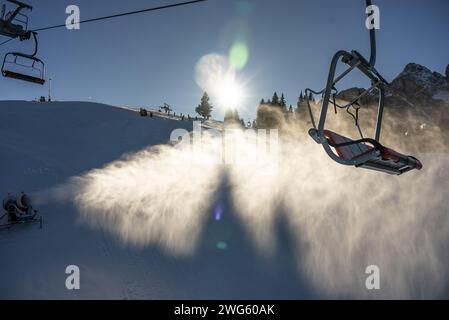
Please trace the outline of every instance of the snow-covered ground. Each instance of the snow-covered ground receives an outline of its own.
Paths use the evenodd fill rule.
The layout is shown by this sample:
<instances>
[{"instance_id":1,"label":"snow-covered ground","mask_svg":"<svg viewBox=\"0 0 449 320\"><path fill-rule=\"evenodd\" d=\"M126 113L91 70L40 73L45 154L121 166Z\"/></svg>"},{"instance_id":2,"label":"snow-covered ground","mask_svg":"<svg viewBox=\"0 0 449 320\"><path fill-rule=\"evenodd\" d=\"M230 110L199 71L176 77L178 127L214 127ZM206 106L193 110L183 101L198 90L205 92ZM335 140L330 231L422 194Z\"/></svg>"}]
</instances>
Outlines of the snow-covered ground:
<instances>
[{"instance_id":1,"label":"snow-covered ground","mask_svg":"<svg viewBox=\"0 0 449 320\"><path fill-rule=\"evenodd\" d=\"M186 161L187 151L166 144L173 129L192 130L192 123L164 117L141 117L135 110L85 102L60 102L46 103L3 101L0 105L0 195L25 191L31 194L44 219L43 229L33 225L21 225L0 233L0 298L139 299L219 299L263 299L335 297L392 298L415 298L448 297L449 227L447 191L449 187L448 155L419 155L425 168L399 177L339 166L328 159L320 147L312 143L299 144L295 141L288 143L275 170L272 163L258 165L224 166L209 165L203 153L195 166ZM368 291L365 286L366 266L378 265L381 271L380 290ZM81 289L69 291L65 286L67 265L78 265L81 273Z\"/></svg>"},{"instance_id":2,"label":"snow-covered ground","mask_svg":"<svg viewBox=\"0 0 449 320\"><path fill-rule=\"evenodd\" d=\"M71 202L44 203L36 206L44 217L44 225L41 231L37 225L20 226L0 233L0 298L77 298L151 299L164 298L312 298L313 292L297 272L294 255L290 252L291 248L287 246L277 255L268 260L256 252L240 223L233 214L226 190L227 183L223 182L217 197L223 207L223 217L219 222L215 220L212 208L206 219L206 225L201 233L198 247L192 255L173 255L161 249L156 245L141 246L125 245L108 232L91 228L79 220L79 212ZM68 178L82 174L88 170L101 167L120 158L123 154L134 152L149 146L167 142L173 129L180 128L192 130L192 123L161 118L142 118L134 111L99 104L80 102L64 102L42 103L11 101L0 102L0 195L23 191L34 193L64 183ZM65 268L69 265L78 265L81 272L81 290L68 291L65 286ZM161 192L160 197L171 197Z\"/></svg>"}]
</instances>

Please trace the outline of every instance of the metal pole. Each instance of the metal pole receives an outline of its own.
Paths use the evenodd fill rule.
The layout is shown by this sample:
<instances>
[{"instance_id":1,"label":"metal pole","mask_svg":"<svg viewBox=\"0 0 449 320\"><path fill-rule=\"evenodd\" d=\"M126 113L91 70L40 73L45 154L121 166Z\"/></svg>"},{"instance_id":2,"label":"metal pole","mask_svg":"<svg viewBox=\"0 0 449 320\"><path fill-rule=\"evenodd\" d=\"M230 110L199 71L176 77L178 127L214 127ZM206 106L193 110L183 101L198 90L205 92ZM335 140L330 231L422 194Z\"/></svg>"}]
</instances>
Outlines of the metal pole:
<instances>
[{"instance_id":1,"label":"metal pole","mask_svg":"<svg viewBox=\"0 0 449 320\"><path fill-rule=\"evenodd\" d=\"M369 64L372 66L370 67L374 67L376 62L376 37L375 28L372 28L369 30L370 34L370 46L371 50ZM366 0L366 8L372 6L372 1L370 0Z\"/></svg>"},{"instance_id":2,"label":"metal pole","mask_svg":"<svg viewBox=\"0 0 449 320\"><path fill-rule=\"evenodd\" d=\"M379 92L379 96L378 111L376 127L375 136L375 140L379 142L381 133L383 116L385 100L385 89L383 84L380 84L378 88Z\"/></svg>"},{"instance_id":3,"label":"metal pole","mask_svg":"<svg viewBox=\"0 0 449 320\"><path fill-rule=\"evenodd\" d=\"M52 77L49 77L49 86L48 97L48 101L51 102L51 87Z\"/></svg>"}]
</instances>

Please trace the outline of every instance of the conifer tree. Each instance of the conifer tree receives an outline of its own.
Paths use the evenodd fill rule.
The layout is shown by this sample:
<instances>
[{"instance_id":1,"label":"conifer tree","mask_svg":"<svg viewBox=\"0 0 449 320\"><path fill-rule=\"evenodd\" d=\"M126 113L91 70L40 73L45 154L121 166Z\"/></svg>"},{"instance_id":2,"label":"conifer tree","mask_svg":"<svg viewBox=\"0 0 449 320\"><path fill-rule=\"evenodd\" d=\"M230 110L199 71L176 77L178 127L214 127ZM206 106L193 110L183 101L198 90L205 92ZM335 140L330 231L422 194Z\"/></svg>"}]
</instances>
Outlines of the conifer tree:
<instances>
[{"instance_id":1,"label":"conifer tree","mask_svg":"<svg viewBox=\"0 0 449 320\"><path fill-rule=\"evenodd\" d=\"M271 105L275 106L279 106L280 104L279 98L277 94L277 92L274 92L271 102Z\"/></svg>"},{"instance_id":2,"label":"conifer tree","mask_svg":"<svg viewBox=\"0 0 449 320\"><path fill-rule=\"evenodd\" d=\"M284 108L286 108L286 100L284 95L282 92L280 100L280 106Z\"/></svg>"},{"instance_id":3,"label":"conifer tree","mask_svg":"<svg viewBox=\"0 0 449 320\"><path fill-rule=\"evenodd\" d=\"M204 93L201 99L201 103L196 107L195 111L201 116L206 119L208 119L210 118L213 107L210 103L209 101L210 99L206 91Z\"/></svg>"}]
</instances>

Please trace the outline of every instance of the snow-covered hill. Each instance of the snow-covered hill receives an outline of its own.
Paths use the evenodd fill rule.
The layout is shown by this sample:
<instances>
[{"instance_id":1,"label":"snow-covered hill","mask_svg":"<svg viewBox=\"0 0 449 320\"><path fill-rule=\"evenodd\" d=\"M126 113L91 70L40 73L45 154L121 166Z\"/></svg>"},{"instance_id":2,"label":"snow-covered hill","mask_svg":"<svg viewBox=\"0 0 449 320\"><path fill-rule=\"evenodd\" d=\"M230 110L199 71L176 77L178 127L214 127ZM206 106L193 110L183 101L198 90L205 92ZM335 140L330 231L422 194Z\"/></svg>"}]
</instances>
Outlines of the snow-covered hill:
<instances>
[{"instance_id":1,"label":"snow-covered hill","mask_svg":"<svg viewBox=\"0 0 449 320\"><path fill-rule=\"evenodd\" d=\"M0 298L138 299L195 298L263 299L332 297L371 298L409 298L448 297L449 285L447 244L449 239L447 154L418 154L425 168L399 177L340 166L329 160L320 147L310 141L282 141L279 163L245 163L227 166L212 164L207 153L193 153L194 164L188 161L189 151L168 145L154 146L166 143L174 129L192 130L192 122L155 117L140 117L137 111L98 104L77 102L40 103L5 101L0 103L0 195L25 191L31 194L44 219L43 230L34 225L22 225L0 233ZM366 290L366 266L376 264L381 269L381 290ZM70 291L65 286L67 265L78 265L81 273L81 289ZM238 152L247 152L248 146L237 143Z\"/></svg>"},{"instance_id":2,"label":"snow-covered hill","mask_svg":"<svg viewBox=\"0 0 449 320\"><path fill-rule=\"evenodd\" d=\"M121 108L117 108L106 105L84 102L62 102L44 103L13 101L0 102L0 136L1 172L0 191L36 190L54 185L61 182L66 178L103 165L118 158L124 153L137 151L147 146L168 142L171 131L177 128L192 130L192 123L168 120L161 118L140 118L137 112ZM15 181L19 189L15 189L11 181Z\"/></svg>"},{"instance_id":3,"label":"snow-covered hill","mask_svg":"<svg viewBox=\"0 0 449 320\"><path fill-rule=\"evenodd\" d=\"M125 245L112 235L102 230L93 229L79 220L79 212L71 202L67 201L43 203L37 206L44 218L43 230L34 225L19 226L0 233L0 298L6 299L17 298L112 298L116 299L161 298L300 298L313 296L296 271L294 254L287 255L289 247L275 260L270 263L253 251L249 238L244 233L240 224L230 212L231 206L226 195L226 183L224 183L219 197L224 217L219 223L215 220L212 208L206 220L206 226L201 235L200 246L193 255L171 255L155 245L141 246ZM63 183L70 177L79 175L90 169L99 168L119 158L126 153L131 153L149 146L167 142L173 129L180 128L192 130L192 122L174 121L162 118L142 118L135 111L99 104L80 102L65 102L41 103L14 101L0 101L0 195L23 190L31 194ZM81 290L70 291L65 288L65 267L73 264L79 266L81 273ZM160 190L161 199L171 197L169 190Z\"/></svg>"}]
</instances>

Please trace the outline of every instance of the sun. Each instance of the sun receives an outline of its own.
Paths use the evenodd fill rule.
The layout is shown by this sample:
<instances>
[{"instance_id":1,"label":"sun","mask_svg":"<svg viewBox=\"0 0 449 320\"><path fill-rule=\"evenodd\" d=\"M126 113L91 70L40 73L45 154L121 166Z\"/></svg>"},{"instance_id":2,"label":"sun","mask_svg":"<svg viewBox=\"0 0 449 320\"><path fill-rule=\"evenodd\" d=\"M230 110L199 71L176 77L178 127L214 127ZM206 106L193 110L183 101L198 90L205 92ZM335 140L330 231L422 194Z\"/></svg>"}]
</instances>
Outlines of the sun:
<instances>
[{"instance_id":1,"label":"sun","mask_svg":"<svg viewBox=\"0 0 449 320\"><path fill-rule=\"evenodd\" d=\"M225 77L217 82L215 90L214 90L216 94L218 102L223 108L238 108L243 101L244 96L243 87L238 83L234 77Z\"/></svg>"},{"instance_id":2,"label":"sun","mask_svg":"<svg viewBox=\"0 0 449 320\"><path fill-rule=\"evenodd\" d=\"M203 91L208 93L212 99L212 103L221 110L232 109L242 109L249 96L247 92L247 80L240 78L237 73L237 61L233 63L225 56L217 54L209 54L202 57L195 66L195 76L197 84ZM238 57L240 55L234 54Z\"/></svg>"}]
</instances>

